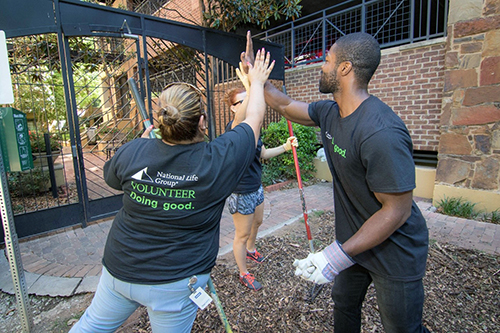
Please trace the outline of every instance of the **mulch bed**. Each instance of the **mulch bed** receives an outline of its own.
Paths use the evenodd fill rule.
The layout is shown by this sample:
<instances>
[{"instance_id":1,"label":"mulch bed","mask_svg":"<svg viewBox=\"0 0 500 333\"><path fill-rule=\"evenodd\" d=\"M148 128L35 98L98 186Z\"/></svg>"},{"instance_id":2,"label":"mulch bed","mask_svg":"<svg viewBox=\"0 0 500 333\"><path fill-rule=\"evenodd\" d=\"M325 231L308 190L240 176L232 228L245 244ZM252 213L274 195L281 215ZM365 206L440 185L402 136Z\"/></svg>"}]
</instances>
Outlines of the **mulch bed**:
<instances>
[{"instance_id":1,"label":"mulch bed","mask_svg":"<svg viewBox=\"0 0 500 333\"><path fill-rule=\"evenodd\" d=\"M11 203L14 214L22 214L39 210L44 209L57 207L78 202L78 195L75 183L68 183L67 185L59 186L57 189L57 195L55 199L51 191L38 193L34 196L33 193L28 193L23 196L15 196L11 195Z\"/></svg>"},{"instance_id":2,"label":"mulch bed","mask_svg":"<svg viewBox=\"0 0 500 333\"><path fill-rule=\"evenodd\" d=\"M262 265L252 265L249 269L264 286L260 292L253 292L244 288L238 280L238 272L231 252L219 260L212 272L212 278L226 315L233 332L333 332L333 303L330 296L330 286L323 287L319 295L311 303L309 296L313 285L294 276L293 259L307 257L309 247L303 223L297 222L280 230L271 236L258 240L258 250L267 257ZM451 245L431 242L426 275L424 282L426 294L424 309L424 325L433 332L499 332L500 322L500 261L498 256L483 253L478 251L461 249ZM309 220L315 239L315 248L320 249L334 241L334 220L332 211L310 216ZM374 291L370 286L363 307L362 332L383 332ZM199 311L192 332L225 332L213 302L204 310ZM146 312L143 308L139 319L127 327L132 332L151 332Z\"/></svg>"}]
</instances>

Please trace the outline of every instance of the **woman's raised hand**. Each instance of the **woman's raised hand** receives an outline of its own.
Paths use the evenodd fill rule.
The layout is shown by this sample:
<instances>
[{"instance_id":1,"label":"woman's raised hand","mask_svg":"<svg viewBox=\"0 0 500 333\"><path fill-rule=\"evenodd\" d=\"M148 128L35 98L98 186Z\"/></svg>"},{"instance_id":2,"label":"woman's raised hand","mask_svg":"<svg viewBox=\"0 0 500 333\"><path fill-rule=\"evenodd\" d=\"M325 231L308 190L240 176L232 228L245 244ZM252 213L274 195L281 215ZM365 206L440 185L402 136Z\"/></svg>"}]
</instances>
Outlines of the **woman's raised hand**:
<instances>
[{"instance_id":1,"label":"woman's raised hand","mask_svg":"<svg viewBox=\"0 0 500 333\"><path fill-rule=\"evenodd\" d=\"M243 65L241 61L239 63L239 68L240 69L236 68L236 73L238 77L242 83L246 91L248 92L250 88L250 85L247 74L246 73L243 69Z\"/></svg>"},{"instance_id":2,"label":"woman's raised hand","mask_svg":"<svg viewBox=\"0 0 500 333\"><path fill-rule=\"evenodd\" d=\"M255 58L254 64L248 64L249 68L248 74L248 78L251 84L259 83L263 85L266 81L275 65L274 59L270 64L270 53L266 52L264 48L261 49L257 51Z\"/></svg>"}]
</instances>

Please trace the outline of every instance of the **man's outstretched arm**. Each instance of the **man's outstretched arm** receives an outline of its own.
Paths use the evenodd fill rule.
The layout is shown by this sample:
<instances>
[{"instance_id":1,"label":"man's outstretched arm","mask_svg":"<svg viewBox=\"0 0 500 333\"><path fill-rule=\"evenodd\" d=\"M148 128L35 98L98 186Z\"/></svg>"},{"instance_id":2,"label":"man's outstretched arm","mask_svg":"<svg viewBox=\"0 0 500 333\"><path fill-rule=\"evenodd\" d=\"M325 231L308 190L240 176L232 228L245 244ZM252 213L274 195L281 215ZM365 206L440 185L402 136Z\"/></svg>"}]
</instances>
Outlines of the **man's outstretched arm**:
<instances>
[{"instance_id":1,"label":"man's outstretched arm","mask_svg":"<svg viewBox=\"0 0 500 333\"><path fill-rule=\"evenodd\" d=\"M294 100L275 87L270 81L267 81L265 85L265 91L264 89L266 103L273 109L279 112L283 116L287 119L293 122L308 126L317 126L311 119L308 112L309 104L304 102Z\"/></svg>"}]
</instances>

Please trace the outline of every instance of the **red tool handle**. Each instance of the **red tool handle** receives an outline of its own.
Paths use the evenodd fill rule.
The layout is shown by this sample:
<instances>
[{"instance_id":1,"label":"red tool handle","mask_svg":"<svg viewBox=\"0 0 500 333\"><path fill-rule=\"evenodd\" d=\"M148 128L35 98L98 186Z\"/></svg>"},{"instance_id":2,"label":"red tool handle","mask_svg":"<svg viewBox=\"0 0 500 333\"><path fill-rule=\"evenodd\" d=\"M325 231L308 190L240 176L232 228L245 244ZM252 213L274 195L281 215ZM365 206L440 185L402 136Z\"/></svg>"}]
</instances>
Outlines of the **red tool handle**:
<instances>
[{"instance_id":1,"label":"red tool handle","mask_svg":"<svg viewBox=\"0 0 500 333\"><path fill-rule=\"evenodd\" d=\"M296 149L296 147L292 145L292 149L294 160L295 167L297 176L298 184L299 189L303 189L303 188L300 171L297 154ZM289 131L289 135L292 136L294 135L293 132L292 124L290 120L287 120L287 123Z\"/></svg>"},{"instance_id":2,"label":"red tool handle","mask_svg":"<svg viewBox=\"0 0 500 333\"><path fill-rule=\"evenodd\" d=\"M310 243L311 252L314 252L314 248L312 242L312 238L310 228L307 221L308 217L306 205L304 196L301 176L296 149L296 147L292 145L292 149L297 177L299 190L300 192L300 196L302 203L302 207L304 218L305 228L306 226L307 237ZM287 122L290 136L293 136L293 131L292 124L289 119Z\"/></svg>"}]
</instances>

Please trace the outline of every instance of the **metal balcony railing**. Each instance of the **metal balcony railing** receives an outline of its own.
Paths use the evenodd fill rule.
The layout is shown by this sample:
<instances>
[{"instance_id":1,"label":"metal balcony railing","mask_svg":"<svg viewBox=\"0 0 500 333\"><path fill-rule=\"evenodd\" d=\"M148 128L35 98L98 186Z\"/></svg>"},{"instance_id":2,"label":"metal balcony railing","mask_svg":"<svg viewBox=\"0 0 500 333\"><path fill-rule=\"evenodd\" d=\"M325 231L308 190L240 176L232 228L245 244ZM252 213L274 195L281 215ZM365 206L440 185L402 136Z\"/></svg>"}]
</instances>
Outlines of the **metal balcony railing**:
<instances>
[{"instance_id":1,"label":"metal balcony railing","mask_svg":"<svg viewBox=\"0 0 500 333\"><path fill-rule=\"evenodd\" d=\"M136 12L148 15L154 15L167 3L171 1L169 0L144 0L132 10Z\"/></svg>"},{"instance_id":2,"label":"metal balcony railing","mask_svg":"<svg viewBox=\"0 0 500 333\"><path fill-rule=\"evenodd\" d=\"M445 36L446 32L449 0L351 0L342 2L321 11L301 18L281 26L266 31L254 37L283 45L285 49L285 66L290 68L299 65L324 61L325 55L335 40L346 34L357 32L365 32L370 34L378 40L382 48L413 43Z\"/></svg>"}]
</instances>

